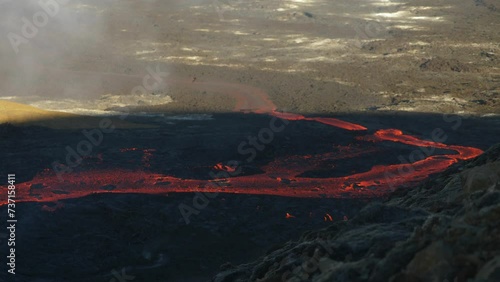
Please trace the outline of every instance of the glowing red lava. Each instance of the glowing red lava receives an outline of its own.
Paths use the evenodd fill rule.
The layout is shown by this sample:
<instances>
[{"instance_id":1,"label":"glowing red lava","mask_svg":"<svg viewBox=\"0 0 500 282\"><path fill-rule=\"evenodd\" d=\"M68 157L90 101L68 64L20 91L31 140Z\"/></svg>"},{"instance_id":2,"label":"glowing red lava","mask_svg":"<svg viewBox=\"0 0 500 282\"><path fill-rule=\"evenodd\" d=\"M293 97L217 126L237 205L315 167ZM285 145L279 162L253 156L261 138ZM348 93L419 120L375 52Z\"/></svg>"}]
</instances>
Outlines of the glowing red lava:
<instances>
[{"instance_id":1,"label":"glowing red lava","mask_svg":"<svg viewBox=\"0 0 500 282\"><path fill-rule=\"evenodd\" d=\"M457 161L470 159L480 155L482 151L475 148L451 145L430 141L422 140L396 129L386 129L377 131L372 135L363 136L358 139L375 142L387 141L398 142L413 146L454 150L457 154L430 155L421 160L408 164L379 165L373 167L368 171L341 177L319 178L297 177L300 173L308 170L307 163L317 160L336 158L331 154L308 156L297 156L286 159L279 158L261 168L265 172L257 175L247 175L228 178L224 180L224 186L216 184L222 179L208 180L184 179L166 175L152 173L144 170L106 169L94 169L66 174L62 183L51 169L46 169L38 174L30 181L18 184L16 202L46 202L81 197L96 193L130 193L161 194L189 192L258 194L297 197L375 197L385 195L398 185L421 181L431 174L442 171ZM291 121L311 121L348 130L361 131L367 130L363 126L333 118L319 117L306 117L298 114L278 112L275 106L264 91L250 86L220 82L192 82L192 80L172 80L168 82L186 85L190 88L223 92L236 98L237 104L235 111L270 115ZM142 164L146 169L155 153L154 149L142 150ZM214 170L230 172L234 169L221 163L214 164ZM6 203L6 193L2 193L1 205ZM346 152L346 156L359 154L356 152ZM326 215L325 220L332 221L331 216ZM138 150L133 148L122 152ZM7 189L6 185L1 187Z\"/></svg>"},{"instance_id":2,"label":"glowing red lava","mask_svg":"<svg viewBox=\"0 0 500 282\"><path fill-rule=\"evenodd\" d=\"M324 217L324 220L325 222L328 221L332 222L333 220L332 216L330 214L326 213Z\"/></svg>"}]
</instances>

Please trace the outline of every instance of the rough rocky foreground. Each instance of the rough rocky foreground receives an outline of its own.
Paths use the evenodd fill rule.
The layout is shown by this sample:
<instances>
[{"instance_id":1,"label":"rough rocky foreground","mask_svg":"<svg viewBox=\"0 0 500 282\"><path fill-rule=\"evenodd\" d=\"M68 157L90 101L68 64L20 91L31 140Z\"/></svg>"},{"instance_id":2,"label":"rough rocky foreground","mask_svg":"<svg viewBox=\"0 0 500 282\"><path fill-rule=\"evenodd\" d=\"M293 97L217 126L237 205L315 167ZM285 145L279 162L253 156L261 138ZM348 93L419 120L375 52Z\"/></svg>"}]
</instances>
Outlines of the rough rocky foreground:
<instances>
[{"instance_id":1,"label":"rough rocky foreground","mask_svg":"<svg viewBox=\"0 0 500 282\"><path fill-rule=\"evenodd\" d=\"M221 266L221 272L212 279L213 282L244 281L272 282L277 281L455 281L500 281L500 144L497 144L476 159L454 167L414 189L399 189L384 202L373 203L368 205L354 218L347 221L339 221L324 229L305 233L298 242L288 242L281 249L276 249L254 262L238 266L228 264Z\"/></svg>"}]
</instances>

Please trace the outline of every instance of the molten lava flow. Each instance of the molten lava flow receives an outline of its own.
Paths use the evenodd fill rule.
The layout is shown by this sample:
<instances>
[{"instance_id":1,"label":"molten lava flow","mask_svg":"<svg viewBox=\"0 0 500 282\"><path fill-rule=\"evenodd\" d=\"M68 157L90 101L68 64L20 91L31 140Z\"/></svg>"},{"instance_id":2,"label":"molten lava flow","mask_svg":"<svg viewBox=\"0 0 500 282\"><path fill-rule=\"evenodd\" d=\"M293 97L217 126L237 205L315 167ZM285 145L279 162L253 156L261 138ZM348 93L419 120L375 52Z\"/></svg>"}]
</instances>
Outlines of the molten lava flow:
<instances>
[{"instance_id":1,"label":"molten lava flow","mask_svg":"<svg viewBox=\"0 0 500 282\"><path fill-rule=\"evenodd\" d=\"M347 130L357 131L361 130L365 130L368 128L352 123L333 118L326 118L320 117L312 118L310 117L308 118L298 114L279 112L274 110L268 114L270 114L279 118L289 120L301 120L314 121L328 125L340 128Z\"/></svg>"},{"instance_id":2,"label":"molten lava flow","mask_svg":"<svg viewBox=\"0 0 500 282\"><path fill-rule=\"evenodd\" d=\"M330 214L326 213L324 217L324 220L325 222L328 221L332 222L333 220L332 216Z\"/></svg>"},{"instance_id":3,"label":"molten lava flow","mask_svg":"<svg viewBox=\"0 0 500 282\"><path fill-rule=\"evenodd\" d=\"M231 172L235 172L236 170L236 168L222 164L223 163L219 163L214 166L214 169L221 171Z\"/></svg>"},{"instance_id":4,"label":"molten lava flow","mask_svg":"<svg viewBox=\"0 0 500 282\"><path fill-rule=\"evenodd\" d=\"M136 152L142 154L141 162L142 168L132 170L103 168L107 160L102 155L98 156L93 168L64 175L64 181L60 182L55 173L49 169L45 169L29 181L17 185L17 202L47 202L80 197L97 193L132 193L161 194L191 192L218 193L216 192L287 196L296 197L372 197L383 196L399 185L423 180L431 174L442 171L457 161L470 159L482 153L479 149L422 140L396 129L377 130L373 135L363 136L358 139L365 141L377 142L386 141L397 142L413 146L454 150L457 154L430 155L411 164L375 165L368 171L341 177L319 178L297 176L310 169L315 162L360 155L367 152L349 150L349 148L339 148L340 155L331 153L278 158L261 168L263 174L238 176L225 179L203 180L178 178L173 176L153 173L146 170L157 152L153 149L123 148L120 153ZM194 82L188 79L169 80L169 83L175 83L199 90L223 92L237 99L235 111L270 115L290 121L311 121L352 131L363 131L367 129L363 126L333 118L321 117L306 117L298 114L278 112L275 106L264 91L253 87L221 82ZM235 168L218 163L213 165L215 171L235 172ZM6 204L6 193L2 193L1 204ZM327 213L325 220L334 220ZM287 213L286 218L294 217ZM122 76L117 74L102 74Z\"/></svg>"}]
</instances>

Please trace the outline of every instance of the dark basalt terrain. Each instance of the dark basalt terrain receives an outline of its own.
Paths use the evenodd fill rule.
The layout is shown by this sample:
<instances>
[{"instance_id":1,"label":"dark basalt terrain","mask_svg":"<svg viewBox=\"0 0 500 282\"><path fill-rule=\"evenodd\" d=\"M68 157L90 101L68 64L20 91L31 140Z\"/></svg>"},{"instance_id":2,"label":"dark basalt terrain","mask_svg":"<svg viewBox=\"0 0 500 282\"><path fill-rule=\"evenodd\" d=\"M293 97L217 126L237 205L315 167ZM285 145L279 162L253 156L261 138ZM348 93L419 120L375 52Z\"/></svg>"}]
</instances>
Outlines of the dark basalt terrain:
<instances>
[{"instance_id":1,"label":"dark basalt terrain","mask_svg":"<svg viewBox=\"0 0 500 282\"><path fill-rule=\"evenodd\" d=\"M359 198L302 198L221 193L209 199L207 206L190 216L188 225L179 210L181 204L193 205L196 193L160 193L172 183L159 182L154 195L135 193L120 194L120 186L110 180L90 188L97 193L75 198L70 188L61 190L38 183L30 183L30 196L39 198L40 202L18 202L17 248L18 268L14 281L112 281L122 271L140 281L207 281L217 273L223 264L225 272L217 276L216 281L257 280L271 281L301 263L303 251L314 252L318 238L333 239L330 263L342 262L347 280L364 278L380 259L386 257L397 241L409 240L417 226L422 225L438 209L448 221L461 208L459 185L439 192L447 177L441 176L422 188L403 187L388 203L381 203L385 198L363 197L363 189L358 188ZM205 179L218 163L243 158L237 151L238 144L269 124L270 116L250 114L217 114L206 120L155 119L130 116L129 121L147 122L158 127L142 129L118 129L105 135L104 139L74 172L90 170L97 165L102 171L119 167L133 172L141 170L172 175L181 179ZM306 175L317 178L345 176L375 164L380 165L398 163L398 156L407 156L417 147L391 142L380 143L361 142L355 138L360 134L308 121L291 122L255 160L244 167L243 177L264 174L263 167L277 158L292 155L308 155L327 152L341 154L335 147L360 149L364 154L335 162L335 169L326 169L324 161L314 165L303 163ZM73 145L82 140L82 130L60 130L37 127L1 126L1 158L10 161L1 163L0 171L5 174L15 172L19 182L29 182L49 167L54 160L64 160L66 145ZM488 131L499 122L493 118L464 118L456 131L439 115L359 115L347 116L338 117L368 126L368 131L390 127L409 128L412 135L428 140L434 127L441 127L448 135L447 143L474 146L484 150L497 138L496 131ZM498 151L492 151L466 166L484 165ZM123 150L137 145L154 150L145 163L142 150ZM254 264L238 267L230 266L243 263L249 260L258 260ZM7 236L0 236L0 245L5 249ZM435 150L436 155L454 153L447 150ZM366 268L357 268L356 262L363 263L367 257ZM5 220L6 206L1 206L0 213ZM287 241L300 239L296 247ZM257 259L267 252L268 256L262 262ZM396 269L402 265L387 261ZM70 173L64 176L66 180L73 181ZM318 228L328 228L323 231L310 232ZM456 164L452 169L456 170L464 164ZM6 273L3 264L1 276ZM54 195L60 200L52 201ZM445 206L448 199L454 200Z\"/></svg>"}]
</instances>

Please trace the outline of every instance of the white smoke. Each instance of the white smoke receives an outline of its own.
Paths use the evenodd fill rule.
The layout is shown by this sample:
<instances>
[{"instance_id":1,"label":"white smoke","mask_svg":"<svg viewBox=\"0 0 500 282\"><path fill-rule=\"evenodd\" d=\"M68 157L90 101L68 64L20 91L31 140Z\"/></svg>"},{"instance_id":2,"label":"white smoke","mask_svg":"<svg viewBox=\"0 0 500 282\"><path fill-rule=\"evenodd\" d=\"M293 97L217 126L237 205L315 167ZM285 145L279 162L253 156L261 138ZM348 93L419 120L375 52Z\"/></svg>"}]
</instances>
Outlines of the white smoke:
<instances>
[{"instance_id":1,"label":"white smoke","mask_svg":"<svg viewBox=\"0 0 500 282\"><path fill-rule=\"evenodd\" d=\"M130 95L133 87L141 84L141 78L146 72L146 66L134 63L134 59L126 48L133 38L139 36L148 40L155 40L154 26L148 22L148 11L154 10L154 5L160 0L143 0L139 1L123 0L21 0L17 1L0 0L0 55L2 59L0 66L0 98L13 96L22 101L22 98L33 101L38 97L38 103L43 104L43 99L54 105L56 100L74 101L83 100L97 100L103 95ZM132 22L137 29L124 35L123 26ZM153 97L139 97L135 100L147 101L157 99Z\"/></svg>"}]
</instances>

